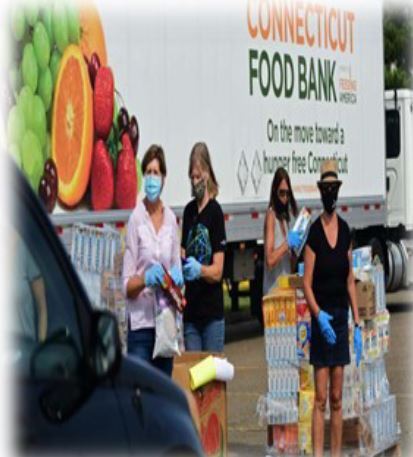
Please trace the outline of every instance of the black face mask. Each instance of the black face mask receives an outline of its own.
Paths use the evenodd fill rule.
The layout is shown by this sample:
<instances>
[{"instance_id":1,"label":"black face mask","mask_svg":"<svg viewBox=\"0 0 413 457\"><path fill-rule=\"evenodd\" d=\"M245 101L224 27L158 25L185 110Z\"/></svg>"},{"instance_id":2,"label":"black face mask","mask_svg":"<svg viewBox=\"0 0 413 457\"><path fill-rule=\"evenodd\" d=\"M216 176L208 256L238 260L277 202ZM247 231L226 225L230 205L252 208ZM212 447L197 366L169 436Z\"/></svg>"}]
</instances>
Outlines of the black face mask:
<instances>
[{"instance_id":1,"label":"black face mask","mask_svg":"<svg viewBox=\"0 0 413 457\"><path fill-rule=\"evenodd\" d=\"M288 202L285 204L281 202L279 198L275 198L275 212L279 219L284 219L288 221L289 219L289 214L288 209L289 211L289 206Z\"/></svg>"},{"instance_id":2,"label":"black face mask","mask_svg":"<svg viewBox=\"0 0 413 457\"><path fill-rule=\"evenodd\" d=\"M338 193L340 185L337 183L321 183L319 186L322 201L324 209L328 214L332 214L336 208L337 198L338 200Z\"/></svg>"}]
</instances>

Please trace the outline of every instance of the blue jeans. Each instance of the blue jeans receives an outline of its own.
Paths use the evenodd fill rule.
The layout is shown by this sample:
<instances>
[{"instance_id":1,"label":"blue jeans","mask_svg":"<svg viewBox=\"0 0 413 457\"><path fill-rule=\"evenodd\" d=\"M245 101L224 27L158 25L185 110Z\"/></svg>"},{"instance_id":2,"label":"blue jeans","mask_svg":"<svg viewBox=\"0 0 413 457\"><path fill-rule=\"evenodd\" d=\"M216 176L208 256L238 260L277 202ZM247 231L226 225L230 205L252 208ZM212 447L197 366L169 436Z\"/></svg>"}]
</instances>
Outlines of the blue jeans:
<instances>
[{"instance_id":1,"label":"blue jeans","mask_svg":"<svg viewBox=\"0 0 413 457\"><path fill-rule=\"evenodd\" d=\"M223 352L224 347L225 325L224 319L213 320L204 324L197 324L189 322L184 322L184 332L185 350L190 351Z\"/></svg>"},{"instance_id":2,"label":"blue jeans","mask_svg":"<svg viewBox=\"0 0 413 457\"><path fill-rule=\"evenodd\" d=\"M168 376L171 376L173 367L173 358L166 358L158 357L154 359L152 358L155 342L155 328L143 328L145 329L132 330L128 329L128 354L136 356L146 361L163 372Z\"/></svg>"}]
</instances>

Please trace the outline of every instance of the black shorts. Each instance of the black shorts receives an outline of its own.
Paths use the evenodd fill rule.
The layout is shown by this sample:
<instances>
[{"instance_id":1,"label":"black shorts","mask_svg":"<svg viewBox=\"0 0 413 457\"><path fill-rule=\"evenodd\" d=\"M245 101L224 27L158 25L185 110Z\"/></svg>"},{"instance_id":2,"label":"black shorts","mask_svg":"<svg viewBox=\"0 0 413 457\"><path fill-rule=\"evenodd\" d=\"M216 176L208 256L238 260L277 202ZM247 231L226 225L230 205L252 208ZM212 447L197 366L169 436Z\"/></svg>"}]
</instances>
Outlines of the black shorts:
<instances>
[{"instance_id":1,"label":"black shorts","mask_svg":"<svg viewBox=\"0 0 413 457\"><path fill-rule=\"evenodd\" d=\"M349 308L347 304L344 308L344 306L334 307L323 310L333 316L333 320L330 322L336 334L336 343L333 345L328 344L321 333L319 324L316 318L312 316L311 323L311 334L310 357L310 363L316 367L324 367L343 366L350 363L349 331L348 328L348 314Z\"/></svg>"}]
</instances>

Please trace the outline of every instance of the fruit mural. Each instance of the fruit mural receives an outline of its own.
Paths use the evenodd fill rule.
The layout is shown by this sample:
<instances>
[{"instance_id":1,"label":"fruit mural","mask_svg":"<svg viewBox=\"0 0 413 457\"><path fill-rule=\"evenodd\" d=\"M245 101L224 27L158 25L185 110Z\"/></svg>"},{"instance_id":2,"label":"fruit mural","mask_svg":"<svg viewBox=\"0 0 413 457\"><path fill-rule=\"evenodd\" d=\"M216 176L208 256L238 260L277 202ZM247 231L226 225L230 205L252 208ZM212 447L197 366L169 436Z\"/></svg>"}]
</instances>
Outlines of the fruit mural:
<instances>
[{"instance_id":1,"label":"fruit mural","mask_svg":"<svg viewBox=\"0 0 413 457\"><path fill-rule=\"evenodd\" d=\"M7 132L8 150L49 212L82 209L93 210L130 209L135 206L142 179L138 154L140 132L136 116L129 113L116 82L115 70L111 68L106 49L104 30L97 7L92 1L62 0L27 1L13 4L10 10L10 31L13 47L8 76L9 95L7 105Z\"/></svg>"}]
</instances>

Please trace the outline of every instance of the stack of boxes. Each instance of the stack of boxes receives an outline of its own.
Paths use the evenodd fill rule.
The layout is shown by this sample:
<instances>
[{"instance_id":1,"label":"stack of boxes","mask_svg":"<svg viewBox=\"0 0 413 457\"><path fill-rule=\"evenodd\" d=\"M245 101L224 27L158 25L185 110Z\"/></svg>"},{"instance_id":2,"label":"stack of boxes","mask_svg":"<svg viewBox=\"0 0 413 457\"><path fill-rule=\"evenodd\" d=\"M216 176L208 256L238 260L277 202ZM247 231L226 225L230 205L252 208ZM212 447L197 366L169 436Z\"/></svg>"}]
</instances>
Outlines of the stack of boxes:
<instances>
[{"instance_id":1,"label":"stack of boxes","mask_svg":"<svg viewBox=\"0 0 413 457\"><path fill-rule=\"evenodd\" d=\"M279 278L277 285L263 300L266 358L268 366L268 392L266 398L265 418L268 426L267 452L275 454L312 454L311 426L314 397L313 369L309 362L309 352L311 340L311 317L302 289L302 278L292 275ZM351 363L345 367L343 391L343 446L360 448L368 453L373 453L390 447L397 442L396 396L390 394L384 359L389 346L389 314L386 308L384 273L381 265L372 263L369 248L363 248L362 256L356 249L353 268L357 279L356 287L360 316L363 322L363 355L361 365L356 366L353 344L353 328L352 313L349 312L349 333L351 353ZM327 401L325 443L329 446L329 406Z\"/></svg>"},{"instance_id":2,"label":"stack of boxes","mask_svg":"<svg viewBox=\"0 0 413 457\"><path fill-rule=\"evenodd\" d=\"M398 426L396 414L396 398L390 392L384 357L389 347L389 326L390 316L386 307L384 271L382 265L372 261L371 250L368 246L354 251L353 260L353 267L357 281L356 289L360 316L363 320L363 359L360 369L361 400L362 406L360 416L360 437L359 444L369 452L378 452L393 445L398 440Z\"/></svg>"},{"instance_id":3,"label":"stack of boxes","mask_svg":"<svg viewBox=\"0 0 413 457\"><path fill-rule=\"evenodd\" d=\"M298 452L298 398L299 384L298 361L296 337L296 308L295 291L291 289L277 289L263 298L263 310L265 330L265 337L266 357L268 368L268 386L266 416L268 427L268 441L269 451L274 451L278 453L293 454Z\"/></svg>"},{"instance_id":4,"label":"stack of boxes","mask_svg":"<svg viewBox=\"0 0 413 457\"><path fill-rule=\"evenodd\" d=\"M92 305L98 309L108 309L117 317L123 353L126 353L127 337L127 326L126 305L122 287L121 271L122 257L122 244L120 232L108 226L98 227L82 224L74 224L72 231L72 236L70 252L72 262L88 294Z\"/></svg>"},{"instance_id":5,"label":"stack of boxes","mask_svg":"<svg viewBox=\"0 0 413 457\"><path fill-rule=\"evenodd\" d=\"M305 454L312 454L311 423L312 425L312 413L314 401L314 377L313 368L309 363L309 358L311 335L311 317L309 309L301 286L296 291L297 321L297 349L299 357L299 371L300 379L299 402L299 440L298 445L300 453Z\"/></svg>"}]
</instances>

